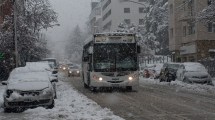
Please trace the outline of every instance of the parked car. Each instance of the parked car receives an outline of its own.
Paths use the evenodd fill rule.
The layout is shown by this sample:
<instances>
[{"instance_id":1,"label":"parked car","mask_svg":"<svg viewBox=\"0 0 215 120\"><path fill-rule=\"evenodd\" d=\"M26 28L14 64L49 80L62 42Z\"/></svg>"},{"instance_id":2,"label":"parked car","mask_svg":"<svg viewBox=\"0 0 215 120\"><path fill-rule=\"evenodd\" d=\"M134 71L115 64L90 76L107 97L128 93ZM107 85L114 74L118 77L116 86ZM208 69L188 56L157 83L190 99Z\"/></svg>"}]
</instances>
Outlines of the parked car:
<instances>
[{"instance_id":1,"label":"parked car","mask_svg":"<svg viewBox=\"0 0 215 120\"><path fill-rule=\"evenodd\" d=\"M70 66L68 70L68 77L73 76L75 76L80 77L80 73L81 71L80 67L75 65L76 66Z\"/></svg>"},{"instance_id":2,"label":"parked car","mask_svg":"<svg viewBox=\"0 0 215 120\"><path fill-rule=\"evenodd\" d=\"M176 77L176 73L179 68L181 64L182 63L175 63L171 62L173 63L165 63L162 68L160 74L159 78L160 82L168 82L175 81Z\"/></svg>"},{"instance_id":3,"label":"parked car","mask_svg":"<svg viewBox=\"0 0 215 120\"><path fill-rule=\"evenodd\" d=\"M162 63L158 63L160 64L155 64L153 71L153 78L158 79L159 79L161 70L164 64Z\"/></svg>"},{"instance_id":4,"label":"parked car","mask_svg":"<svg viewBox=\"0 0 215 120\"><path fill-rule=\"evenodd\" d=\"M52 69L47 61L42 61L40 62L27 62L25 67L23 68L26 70L21 69L23 70L20 71L24 71L27 70L25 71L32 72L45 72L49 75L49 79L50 81L54 81L55 82L51 82L55 92L56 93L56 82L58 82L58 76L57 72ZM53 98L57 99L57 94L55 94L55 97Z\"/></svg>"},{"instance_id":5,"label":"parked car","mask_svg":"<svg viewBox=\"0 0 215 120\"><path fill-rule=\"evenodd\" d=\"M45 72L25 72L21 73L13 72L10 75L8 80L4 82L2 82L3 85L7 85L5 92L3 96L4 100L4 111L7 112L11 112L15 111L17 112L21 112L28 108L43 107L50 109L54 107L54 100L55 92L53 87L51 84L52 81L49 80L49 75Z\"/></svg>"},{"instance_id":6,"label":"parked car","mask_svg":"<svg viewBox=\"0 0 215 120\"><path fill-rule=\"evenodd\" d=\"M177 80L182 81L188 83L199 83L213 85L211 76L209 74L206 69L202 64L195 62L188 62L181 64L179 69L177 72Z\"/></svg>"},{"instance_id":7,"label":"parked car","mask_svg":"<svg viewBox=\"0 0 215 120\"><path fill-rule=\"evenodd\" d=\"M54 80L58 81L58 70L54 68L53 69L47 61L39 61L37 62L27 62L25 67L30 70L33 71L38 71L36 72L41 71L48 72L51 79L56 79Z\"/></svg>"}]
</instances>

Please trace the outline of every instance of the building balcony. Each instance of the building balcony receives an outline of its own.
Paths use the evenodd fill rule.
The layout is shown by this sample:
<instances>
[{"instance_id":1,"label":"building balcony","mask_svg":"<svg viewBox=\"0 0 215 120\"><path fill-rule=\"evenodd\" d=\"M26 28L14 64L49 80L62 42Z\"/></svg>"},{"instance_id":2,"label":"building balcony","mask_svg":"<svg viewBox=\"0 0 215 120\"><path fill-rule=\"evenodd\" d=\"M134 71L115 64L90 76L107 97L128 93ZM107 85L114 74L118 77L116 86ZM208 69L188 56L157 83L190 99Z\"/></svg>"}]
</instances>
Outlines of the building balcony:
<instances>
[{"instance_id":1,"label":"building balcony","mask_svg":"<svg viewBox=\"0 0 215 120\"><path fill-rule=\"evenodd\" d=\"M178 20L181 21L188 21L196 19L195 18L195 12L187 11L183 11L179 16Z\"/></svg>"}]
</instances>

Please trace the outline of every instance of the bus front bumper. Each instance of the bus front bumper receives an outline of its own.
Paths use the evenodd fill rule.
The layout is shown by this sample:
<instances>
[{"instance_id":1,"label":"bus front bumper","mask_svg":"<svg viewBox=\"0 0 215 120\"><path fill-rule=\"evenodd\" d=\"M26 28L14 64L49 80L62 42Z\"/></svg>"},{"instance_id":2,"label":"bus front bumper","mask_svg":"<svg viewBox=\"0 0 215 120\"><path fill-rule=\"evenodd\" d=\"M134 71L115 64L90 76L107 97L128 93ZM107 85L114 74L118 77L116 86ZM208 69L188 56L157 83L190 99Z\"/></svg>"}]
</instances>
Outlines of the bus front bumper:
<instances>
[{"instance_id":1,"label":"bus front bumper","mask_svg":"<svg viewBox=\"0 0 215 120\"><path fill-rule=\"evenodd\" d=\"M104 80L100 81L94 80L91 81L90 87L99 87L97 88L102 87L120 87L135 86L139 86L139 78L137 79L131 80L117 81L108 81Z\"/></svg>"}]
</instances>

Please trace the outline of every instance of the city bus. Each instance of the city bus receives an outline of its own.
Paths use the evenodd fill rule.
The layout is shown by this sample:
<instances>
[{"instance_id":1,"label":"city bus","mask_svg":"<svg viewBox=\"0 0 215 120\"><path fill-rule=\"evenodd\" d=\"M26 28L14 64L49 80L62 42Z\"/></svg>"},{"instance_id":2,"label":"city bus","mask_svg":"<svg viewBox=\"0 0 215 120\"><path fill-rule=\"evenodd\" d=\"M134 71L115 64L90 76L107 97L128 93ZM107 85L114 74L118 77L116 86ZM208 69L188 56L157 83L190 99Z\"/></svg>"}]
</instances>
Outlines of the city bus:
<instances>
[{"instance_id":1,"label":"city bus","mask_svg":"<svg viewBox=\"0 0 215 120\"><path fill-rule=\"evenodd\" d=\"M138 58L138 53L140 53L140 48L137 44L137 42L135 38L135 34L127 33L98 33L93 35L90 39L86 40L83 48L82 65L82 74L84 86L85 88L89 88L93 91L103 87L110 87L125 88L128 90L133 90L137 91L138 90L139 82L139 74L138 69L139 71Z\"/></svg>"}]
</instances>

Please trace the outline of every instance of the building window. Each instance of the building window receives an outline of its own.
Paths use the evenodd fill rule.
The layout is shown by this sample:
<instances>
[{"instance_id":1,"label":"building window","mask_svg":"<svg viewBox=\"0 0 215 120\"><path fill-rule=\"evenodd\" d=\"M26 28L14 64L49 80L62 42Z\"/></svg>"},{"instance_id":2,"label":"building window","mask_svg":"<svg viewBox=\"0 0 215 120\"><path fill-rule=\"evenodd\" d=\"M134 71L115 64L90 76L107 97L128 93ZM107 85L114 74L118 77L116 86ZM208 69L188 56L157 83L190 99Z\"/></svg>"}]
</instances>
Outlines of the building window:
<instances>
[{"instance_id":1,"label":"building window","mask_svg":"<svg viewBox=\"0 0 215 120\"><path fill-rule=\"evenodd\" d=\"M215 32L215 23L208 23L208 32Z\"/></svg>"},{"instance_id":2,"label":"building window","mask_svg":"<svg viewBox=\"0 0 215 120\"><path fill-rule=\"evenodd\" d=\"M183 36L185 37L187 34L187 29L185 25L183 28Z\"/></svg>"},{"instance_id":3,"label":"building window","mask_svg":"<svg viewBox=\"0 0 215 120\"><path fill-rule=\"evenodd\" d=\"M130 19L124 19L124 21L128 26L131 22Z\"/></svg>"},{"instance_id":4,"label":"building window","mask_svg":"<svg viewBox=\"0 0 215 120\"><path fill-rule=\"evenodd\" d=\"M109 10L103 17L103 21L108 18L111 14L111 10Z\"/></svg>"},{"instance_id":5,"label":"building window","mask_svg":"<svg viewBox=\"0 0 215 120\"><path fill-rule=\"evenodd\" d=\"M124 8L124 13L130 13L130 8Z\"/></svg>"},{"instance_id":6,"label":"building window","mask_svg":"<svg viewBox=\"0 0 215 120\"><path fill-rule=\"evenodd\" d=\"M139 25L144 25L144 19L139 19Z\"/></svg>"},{"instance_id":7,"label":"building window","mask_svg":"<svg viewBox=\"0 0 215 120\"><path fill-rule=\"evenodd\" d=\"M195 34L195 24L190 24L188 27L188 33L189 35L194 34Z\"/></svg>"},{"instance_id":8,"label":"building window","mask_svg":"<svg viewBox=\"0 0 215 120\"><path fill-rule=\"evenodd\" d=\"M109 22L103 26L103 30L110 30L112 23L112 21Z\"/></svg>"},{"instance_id":9,"label":"building window","mask_svg":"<svg viewBox=\"0 0 215 120\"><path fill-rule=\"evenodd\" d=\"M139 13L144 13L144 8L142 7L139 8Z\"/></svg>"},{"instance_id":10,"label":"building window","mask_svg":"<svg viewBox=\"0 0 215 120\"><path fill-rule=\"evenodd\" d=\"M111 0L108 0L104 5L102 8L103 11L106 9L111 2Z\"/></svg>"}]
</instances>

